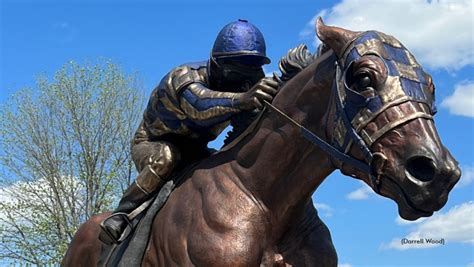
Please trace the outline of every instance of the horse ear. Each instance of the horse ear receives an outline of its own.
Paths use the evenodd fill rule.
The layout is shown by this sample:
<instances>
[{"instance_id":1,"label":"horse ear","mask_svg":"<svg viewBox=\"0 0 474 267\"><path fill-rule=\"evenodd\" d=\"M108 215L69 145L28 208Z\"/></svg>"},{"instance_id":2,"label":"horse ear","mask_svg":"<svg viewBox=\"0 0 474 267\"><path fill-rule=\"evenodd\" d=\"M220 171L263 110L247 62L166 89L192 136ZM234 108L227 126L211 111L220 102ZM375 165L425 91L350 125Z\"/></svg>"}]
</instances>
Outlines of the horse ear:
<instances>
[{"instance_id":1,"label":"horse ear","mask_svg":"<svg viewBox=\"0 0 474 267\"><path fill-rule=\"evenodd\" d=\"M319 39L333 50L339 58L343 56L342 54L345 47L347 43L354 39L360 32L355 32L345 29L337 27L331 26L326 26L323 21L321 17L317 18L315 27L316 29L316 33Z\"/></svg>"}]
</instances>

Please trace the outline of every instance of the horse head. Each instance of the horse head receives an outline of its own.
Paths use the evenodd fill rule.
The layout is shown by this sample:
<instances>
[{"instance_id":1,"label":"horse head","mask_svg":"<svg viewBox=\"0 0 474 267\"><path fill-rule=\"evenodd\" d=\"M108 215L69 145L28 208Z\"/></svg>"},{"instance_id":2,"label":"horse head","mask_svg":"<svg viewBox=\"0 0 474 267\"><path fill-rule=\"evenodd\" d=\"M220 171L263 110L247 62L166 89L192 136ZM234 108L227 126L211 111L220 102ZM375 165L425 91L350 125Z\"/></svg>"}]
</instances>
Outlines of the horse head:
<instances>
[{"instance_id":1,"label":"horse head","mask_svg":"<svg viewBox=\"0 0 474 267\"><path fill-rule=\"evenodd\" d=\"M435 88L431 76L425 71L406 47L393 37L377 31L354 32L349 30L325 25L319 17L316 23L316 33L325 46L333 51L337 59L336 68L336 78L333 84L332 111L334 119L329 120L328 135L336 148L361 163L362 167L339 160L334 164L345 174L363 180L376 192L397 202L400 216L405 219L412 220L431 215L446 204L449 192L460 178L460 170L456 161L447 149L442 145L433 121L436 112L435 99Z\"/></svg>"}]
</instances>

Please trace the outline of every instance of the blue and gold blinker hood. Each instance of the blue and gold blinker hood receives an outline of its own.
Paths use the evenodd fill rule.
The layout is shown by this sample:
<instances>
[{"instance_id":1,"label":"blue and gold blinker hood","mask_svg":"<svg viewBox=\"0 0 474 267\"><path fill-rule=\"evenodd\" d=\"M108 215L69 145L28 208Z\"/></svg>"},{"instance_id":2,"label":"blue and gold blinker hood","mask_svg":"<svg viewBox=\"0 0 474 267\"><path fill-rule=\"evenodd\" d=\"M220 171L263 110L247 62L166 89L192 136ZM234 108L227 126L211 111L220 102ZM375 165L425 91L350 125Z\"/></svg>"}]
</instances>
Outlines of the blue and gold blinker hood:
<instances>
[{"instance_id":1,"label":"blue and gold blinker hood","mask_svg":"<svg viewBox=\"0 0 474 267\"><path fill-rule=\"evenodd\" d=\"M434 92L430 90L431 82L430 77L421 67L410 52L397 40L393 37L380 32L368 31L360 34L347 45L337 62L336 79L334 86L337 98L337 117L335 123L335 129L333 137L333 144L342 152L347 153L352 145L356 145L364 152L367 163L371 161L370 146L385 133L397 126L417 118L431 119L436 110L434 99ZM374 55L380 58L386 66L386 80L375 91L372 96L367 97L348 87L345 76L353 62L358 62L364 55ZM397 110L398 117L394 117L394 121L375 131L367 130L366 126L387 109ZM398 108L401 103L406 103L412 107L413 114L406 114Z\"/></svg>"},{"instance_id":2,"label":"blue and gold blinker hood","mask_svg":"<svg viewBox=\"0 0 474 267\"><path fill-rule=\"evenodd\" d=\"M432 113L436 113L436 107L434 101L434 97L428 90L428 76L423 70L414 57L399 41L393 37L380 32L372 31L367 31L358 36L345 50L344 54L339 62L341 68L344 74L350 65L365 55L375 55L380 57L385 64L388 71L388 75L384 90L379 91L372 99L364 99L366 106L371 112L375 112L384 105L401 97L407 97L414 101L424 103L431 108ZM358 107L345 106L348 107L347 114L352 120L358 111ZM348 98L353 91L348 93ZM346 99L350 101L356 99Z\"/></svg>"}]
</instances>

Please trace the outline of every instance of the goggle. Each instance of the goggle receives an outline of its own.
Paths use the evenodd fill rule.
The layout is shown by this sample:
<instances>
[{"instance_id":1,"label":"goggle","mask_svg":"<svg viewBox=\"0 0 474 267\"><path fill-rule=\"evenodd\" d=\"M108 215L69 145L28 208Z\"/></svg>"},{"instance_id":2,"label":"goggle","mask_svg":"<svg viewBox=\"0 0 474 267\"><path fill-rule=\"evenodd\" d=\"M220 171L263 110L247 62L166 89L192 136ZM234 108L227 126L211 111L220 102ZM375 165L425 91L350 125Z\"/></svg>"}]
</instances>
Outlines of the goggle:
<instances>
[{"instance_id":1,"label":"goggle","mask_svg":"<svg viewBox=\"0 0 474 267\"><path fill-rule=\"evenodd\" d=\"M259 65L251 65L240 62L236 60L224 59L219 59L212 57L211 58L218 68L222 70L225 73L237 72L246 75L244 74L254 73L260 71L262 67Z\"/></svg>"}]
</instances>

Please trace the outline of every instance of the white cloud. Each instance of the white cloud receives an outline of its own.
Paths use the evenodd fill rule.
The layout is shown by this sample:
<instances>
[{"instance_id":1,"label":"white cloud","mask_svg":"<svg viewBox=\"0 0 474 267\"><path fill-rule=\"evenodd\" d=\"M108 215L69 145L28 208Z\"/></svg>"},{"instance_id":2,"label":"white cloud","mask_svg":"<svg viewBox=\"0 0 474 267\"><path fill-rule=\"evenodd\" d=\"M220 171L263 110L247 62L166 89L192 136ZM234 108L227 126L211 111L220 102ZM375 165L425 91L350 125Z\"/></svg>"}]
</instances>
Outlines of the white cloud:
<instances>
[{"instance_id":1,"label":"white cloud","mask_svg":"<svg viewBox=\"0 0 474 267\"><path fill-rule=\"evenodd\" d=\"M18 181L6 187L0 188L0 202L5 205L11 207L25 202L30 203L42 203L48 207L54 209L56 207L52 201L57 201L53 196L53 190L50 183L44 178L32 181ZM61 179L62 184L67 187L74 196L73 200L75 205L78 206L85 204L85 196L80 192L84 187L75 177L62 176ZM31 212L34 212L34 209L23 209L22 212L23 213L22 217L28 216L32 216ZM65 200L71 196L63 195L60 198L66 206L70 205ZM4 210L0 210L0 218L5 218Z\"/></svg>"},{"instance_id":2,"label":"white cloud","mask_svg":"<svg viewBox=\"0 0 474 267\"><path fill-rule=\"evenodd\" d=\"M460 115L470 117L474 117L474 81L463 81L465 82L458 83L455 87L454 93L443 100L441 104L442 107L449 109L450 113L457 115Z\"/></svg>"},{"instance_id":3,"label":"white cloud","mask_svg":"<svg viewBox=\"0 0 474 267\"><path fill-rule=\"evenodd\" d=\"M464 166L460 169L462 169L462 173L461 177L459 181L455 186L455 188L458 188L466 186L470 184L474 181L474 166Z\"/></svg>"},{"instance_id":4,"label":"white cloud","mask_svg":"<svg viewBox=\"0 0 474 267\"><path fill-rule=\"evenodd\" d=\"M8 193L9 189L8 187L6 188L0 188L0 203L12 203L14 201L11 195Z\"/></svg>"},{"instance_id":5,"label":"white cloud","mask_svg":"<svg viewBox=\"0 0 474 267\"><path fill-rule=\"evenodd\" d=\"M383 243L380 248L387 249L405 250L412 249L423 249L441 246L441 244L430 244L425 241L430 238L437 240L445 239L445 244L454 243L463 243L474 244L474 202L471 201L454 207L445 213L439 213L429 218L413 223L406 223L401 220L397 219L397 224L410 225L416 225L405 237L392 239L388 244ZM410 240L424 240L424 244L402 244L401 242L403 238Z\"/></svg>"},{"instance_id":6,"label":"white cloud","mask_svg":"<svg viewBox=\"0 0 474 267\"><path fill-rule=\"evenodd\" d=\"M318 213L322 216L327 217L331 217L333 214L333 208L326 204L322 203L317 203L313 201L313 203L315 207L318 211Z\"/></svg>"},{"instance_id":7,"label":"white cloud","mask_svg":"<svg viewBox=\"0 0 474 267\"><path fill-rule=\"evenodd\" d=\"M370 0L345 0L329 9L323 10L312 19L300 33L301 37L315 36L314 21L317 16L322 15L326 24L347 28L353 30L378 30L394 36L398 39L416 56L420 63L435 68L459 69L465 66L474 64L473 4L473 0L459 0L455 1L445 0L434 1L418 0L398 0L384 1L382 5L380 1Z\"/></svg>"},{"instance_id":8,"label":"white cloud","mask_svg":"<svg viewBox=\"0 0 474 267\"><path fill-rule=\"evenodd\" d=\"M327 13L328 10L324 9L326 10L323 10L318 13L308 22L303 30L301 30L299 34L300 38L305 39L311 37L315 37L315 28L316 19L319 17L325 17Z\"/></svg>"},{"instance_id":9,"label":"white cloud","mask_svg":"<svg viewBox=\"0 0 474 267\"><path fill-rule=\"evenodd\" d=\"M353 191L346 195L346 198L350 200L361 200L368 199L371 194L375 194L371 188L367 185L365 183L362 187L354 191Z\"/></svg>"},{"instance_id":10,"label":"white cloud","mask_svg":"<svg viewBox=\"0 0 474 267\"><path fill-rule=\"evenodd\" d=\"M423 217L425 218L420 218L414 221L412 221L406 220L402 218L399 215L396 220L396 223L399 225L413 225L418 224L428 219L429 218Z\"/></svg>"},{"instance_id":11,"label":"white cloud","mask_svg":"<svg viewBox=\"0 0 474 267\"><path fill-rule=\"evenodd\" d=\"M7 214L5 210L4 211L5 206L8 207L15 207L23 199L24 190L22 190L25 186L32 185L32 191L36 191L41 192L39 189L40 183L33 182L29 183L21 182L17 182L8 186L0 188L0 200L2 207L0 210L0 224L4 224L4 218L7 218ZM18 222L25 222L23 218L32 216L33 214L31 210L21 210L24 212L24 216L21 216L15 213L9 212L7 213L11 216ZM32 197L28 197L28 200L32 203L36 203L34 202L41 200L36 196ZM47 195L42 195L41 199L47 200Z\"/></svg>"},{"instance_id":12,"label":"white cloud","mask_svg":"<svg viewBox=\"0 0 474 267\"><path fill-rule=\"evenodd\" d=\"M11 196L8 192L9 188L0 188L0 203L3 205L10 205L14 203L15 202L15 198ZM7 216L2 212L0 210L0 221L4 220Z\"/></svg>"},{"instance_id":13,"label":"white cloud","mask_svg":"<svg viewBox=\"0 0 474 267\"><path fill-rule=\"evenodd\" d=\"M347 263L343 263L345 264L338 264L338 267L352 267L352 265Z\"/></svg>"}]
</instances>

